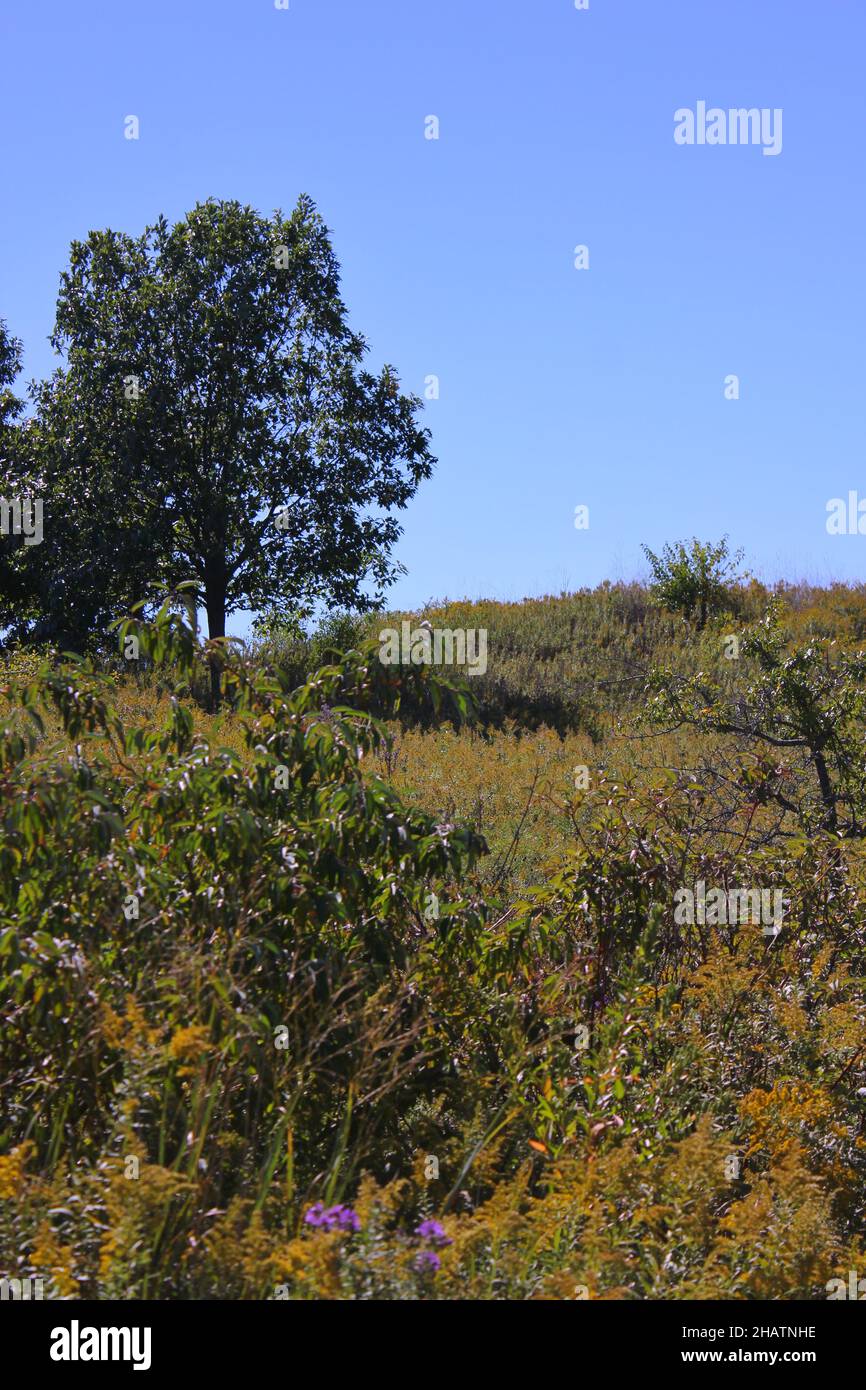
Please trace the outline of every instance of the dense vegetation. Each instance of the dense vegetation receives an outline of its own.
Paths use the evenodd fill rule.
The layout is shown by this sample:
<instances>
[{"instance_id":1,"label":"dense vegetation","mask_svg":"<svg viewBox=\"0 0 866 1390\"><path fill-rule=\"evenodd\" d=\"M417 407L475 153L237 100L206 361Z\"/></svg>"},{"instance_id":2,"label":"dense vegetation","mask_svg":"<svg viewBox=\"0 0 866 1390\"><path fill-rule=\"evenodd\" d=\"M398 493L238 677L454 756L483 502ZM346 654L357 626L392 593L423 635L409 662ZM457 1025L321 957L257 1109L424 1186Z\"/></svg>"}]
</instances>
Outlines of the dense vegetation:
<instances>
[{"instance_id":1,"label":"dense vegetation","mask_svg":"<svg viewBox=\"0 0 866 1390\"><path fill-rule=\"evenodd\" d=\"M29 383L29 411L14 393L23 348L0 319L0 497L46 505L47 517L36 544L20 525L0 534L0 628L20 642L51 642L67 650L90 653L104 641L113 620L168 589L179 590L207 614L209 637L225 636L227 616L241 608L292 613L320 602L370 609L399 571L390 554L400 531L397 515L434 467L428 431L419 424L420 399L402 392L393 368L368 369L366 340L350 328L329 232L310 197L301 196L290 216L264 216L234 200L207 199L171 227L161 215L137 237L105 228L73 243L60 282L52 344L64 362L48 379ZM213 702L220 701L217 662L211 670Z\"/></svg>"},{"instance_id":2,"label":"dense vegetation","mask_svg":"<svg viewBox=\"0 0 866 1390\"><path fill-rule=\"evenodd\" d=\"M71 1297L416 1298L827 1298L826 1281L863 1267L866 1232L866 970L863 589L790 587L774 595L746 580L706 604L631 584L519 604L435 604L423 616L435 625L488 629L489 669L460 689L429 668L383 668L376 655L382 617L336 618L316 637L276 623L248 654L226 653L221 713L203 710L208 657L176 615L123 626L120 640L135 661L67 661L13 651L4 671L0 898L0 1274L50 1276L55 1295ZM678 916L678 894L697 885L778 891L786 904L781 926Z\"/></svg>"}]
</instances>

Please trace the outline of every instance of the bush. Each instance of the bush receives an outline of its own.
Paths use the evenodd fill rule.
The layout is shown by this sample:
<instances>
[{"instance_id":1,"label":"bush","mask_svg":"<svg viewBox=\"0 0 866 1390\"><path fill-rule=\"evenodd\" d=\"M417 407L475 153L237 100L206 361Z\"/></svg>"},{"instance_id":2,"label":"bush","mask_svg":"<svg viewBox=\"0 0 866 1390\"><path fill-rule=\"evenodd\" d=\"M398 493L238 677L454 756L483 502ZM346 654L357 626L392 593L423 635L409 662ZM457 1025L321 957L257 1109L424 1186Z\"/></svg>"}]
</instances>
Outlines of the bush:
<instances>
[{"instance_id":1,"label":"bush","mask_svg":"<svg viewBox=\"0 0 866 1390\"><path fill-rule=\"evenodd\" d=\"M741 550L731 557L726 537L717 543L703 543L694 538L689 548L684 542L665 546L660 557L644 545L643 550L651 565L653 576L651 592L656 602L673 612L682 613L689 621L695 615L698 631L703 630L710 615L728 610L733 602L730 587L736 580L736 567L742 557Z\"/></svg>"}]
</instances>

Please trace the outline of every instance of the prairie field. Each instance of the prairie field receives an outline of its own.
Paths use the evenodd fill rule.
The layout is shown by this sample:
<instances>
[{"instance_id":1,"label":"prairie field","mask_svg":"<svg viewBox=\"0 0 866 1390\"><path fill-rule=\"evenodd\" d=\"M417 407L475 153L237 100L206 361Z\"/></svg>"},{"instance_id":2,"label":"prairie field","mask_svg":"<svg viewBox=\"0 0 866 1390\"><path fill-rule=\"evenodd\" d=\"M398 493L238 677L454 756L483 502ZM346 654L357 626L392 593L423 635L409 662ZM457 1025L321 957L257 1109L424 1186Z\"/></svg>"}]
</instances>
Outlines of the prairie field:
<instances>
[{"instance_id":1,"label":"prairie field","mask_svg":"<svg viewBox=\"0 0 866 1390\"><path fill-rule=\"evenodd\" d=\"M863 1264L866 1233L866 949L863 641L866 637L866 589L784 585L772 594L754 581L734 587L701 626L633 583L520 603L433 604L421 613L339 618L312 635L274 634L226 656L220 712L209 714L202 652L176 613L126 625L140 647L136 663L14 650L4 659L0 921L0 1274L45 1279L57 1299L817 1299ZM378 661L379 632L403 618L487 634L488 669L477 676Z\"/></svg>"}]
</instances>

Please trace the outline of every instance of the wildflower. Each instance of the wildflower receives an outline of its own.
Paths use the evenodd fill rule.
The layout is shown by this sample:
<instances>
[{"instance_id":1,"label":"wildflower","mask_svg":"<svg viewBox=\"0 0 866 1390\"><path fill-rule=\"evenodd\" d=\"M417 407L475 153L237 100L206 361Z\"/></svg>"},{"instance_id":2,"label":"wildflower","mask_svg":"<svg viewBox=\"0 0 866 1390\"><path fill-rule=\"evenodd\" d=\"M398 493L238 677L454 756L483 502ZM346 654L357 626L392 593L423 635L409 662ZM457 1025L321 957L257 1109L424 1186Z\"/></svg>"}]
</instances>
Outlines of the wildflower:
<instances>
[{"instance_id":1,"label":"wildflower","mask_svg":"<svg viewBox=\"0 0 866 1390\"><path fill-rule=\"evenodd\" d=\"M441 1266L441 1260L439 1255L433 1251L426 1250L419 1253L416 1258L414 1264L415 1269L421 1272L429 1272L434 1273L438 1271Z\"/></svg>"},{"instance_id":2,"label":"wildflower","mask_svg":"<svg viewBox=\"0 0 866 1390\"><path fill-rule=\"evenodd\" d=\"M446 1236L444 1229L440 1222L432 1219L427 1219L416 1228L415 1234L423 1240L427 1240L441 1247L452 1244L452 1240Z\"/></svg>"},{"instance_id":3,"label":"wildflower","mask_svg":"<svg viewBox=\"0 0 866 1390\"><path fill-rule=\"evenodd\" d=\"M334 1206L324 1215L331 1217L337 1227L358 1232L361 1225L359 1215L352 1209L345 1206Z\"/></svg>"},{"instance_id":4,"label":"wildflower","mask_svg":"<svg viewBox=\"0 0 866 1390\"><path fill-rule=\"evenodd\" d=\"M179 1075L186 1076L195 1074L196 1065L211 1049L209 1038L209 1029L201 1025L193 1025L176 1031L169 1042L169 1052L174 1061L183 1061L186 1065L179 1067Z\"/></svg>"},{"instance_id":5,"label":"wildflower","mask_svg":"<svg viewBox=\"0 0 866 1390\"><path fill-rule=\"evenodd\" d=\"M8 1156L0 1156L0 1198L13 1198L17 1196L24 1181L24 1169L30 1155L35 1147L32 1141L27 1140L12 1150Z\"/></svg>"},{"instance_id":6,"label":"wildflower","mask_svg":"<svg viewBox=\"0 0 866 1390\"><path fill-rule=\"evenodd\" d=\"M316 1203L309 1209L304 1218L304 1224L329 1231L335 1229L359 1231L361 1225L359 1215L352 1209L342 1205L336 1205L326 1209L321 1201Z\"/></svg>"}]
</instances>

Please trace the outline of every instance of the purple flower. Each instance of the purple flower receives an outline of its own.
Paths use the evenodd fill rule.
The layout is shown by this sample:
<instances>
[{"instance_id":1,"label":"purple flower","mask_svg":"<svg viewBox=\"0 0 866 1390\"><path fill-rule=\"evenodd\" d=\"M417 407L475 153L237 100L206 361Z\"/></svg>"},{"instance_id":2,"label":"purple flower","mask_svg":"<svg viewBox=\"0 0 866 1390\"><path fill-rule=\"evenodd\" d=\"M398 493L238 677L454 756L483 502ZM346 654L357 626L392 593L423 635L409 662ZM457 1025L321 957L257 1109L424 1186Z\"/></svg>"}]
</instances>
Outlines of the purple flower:
<instances>
[{"instance_id":1,"label":"purple flower","mask_svg":"<svg viewBox=\"0 0 866 1390\"><path fill-rule=\"evenodd\" d=\"M304 1223L314 1227L322 1227L325 1223L325 1216L324 1205L321 1201L314 1204L307 1212L304 1217Z\"/></svg>"},{"instance_id":2,"label":"purple flower","mask_svg":"<svg viewBox=\"0 0 866 1390\"><path fill-rule=\"evenodd\" d=\"M326 1212L324 1202L316 1202L304 1218L304 1226L316 1226L321 1230L361 1230L361 1217L349 1207L328 1207Z\"/></svg>"},{"instance_id":3,"label":"purple flower","mask_svg":"<svg viewBox=\"0 0 866 1390\"><path fill-rule=\"evenodd\" d=\"M340 1228L358 1232L361 1227L360 1219L357 1213L349 1207L338 1205L329 1209L325 1214L325 1218L331 1218L334 1225Z\"/></svg>"},{"instance_id":4,"label":"purple flower","mask_svg":"<svg viewBox=\"0 0 866 1390\"><path fill-rule=\"evenodd\" d=\"M421 1272L429 1272L434 1273L439 1270L441 1263L439 1255L432 1251L427 1250L419 1253L416 1258L414 1264L415 1269Z\"/></svg>"},{"instance_id":5,"label":"purple flower","mask_svg":"<svg viewBox=\"0 0 866 1390\"><path fill-rule=\"evenodd\" d=\"M453 1242L445 1233L443 1226L437 1220L427 1219L416 1228L415 1234L424 1240L428 1240L441 1247L449 1245Z\"/></svg>"},{"instance_id":6,"label":"purple flower","mask_svg":"<svg viewBox=\"0 0 866 1390\"><path fill-rule=\"evenodd\" d=\"M355 1211L348 1207L339 1204L326 1209L321 1201L314 1204L305 1215L303 1223L313 1227L330 1231L334 1229L350 1230L356 1232L360 1230L361 1226L360 1219Z\"/></svg>"}]
</instances>

